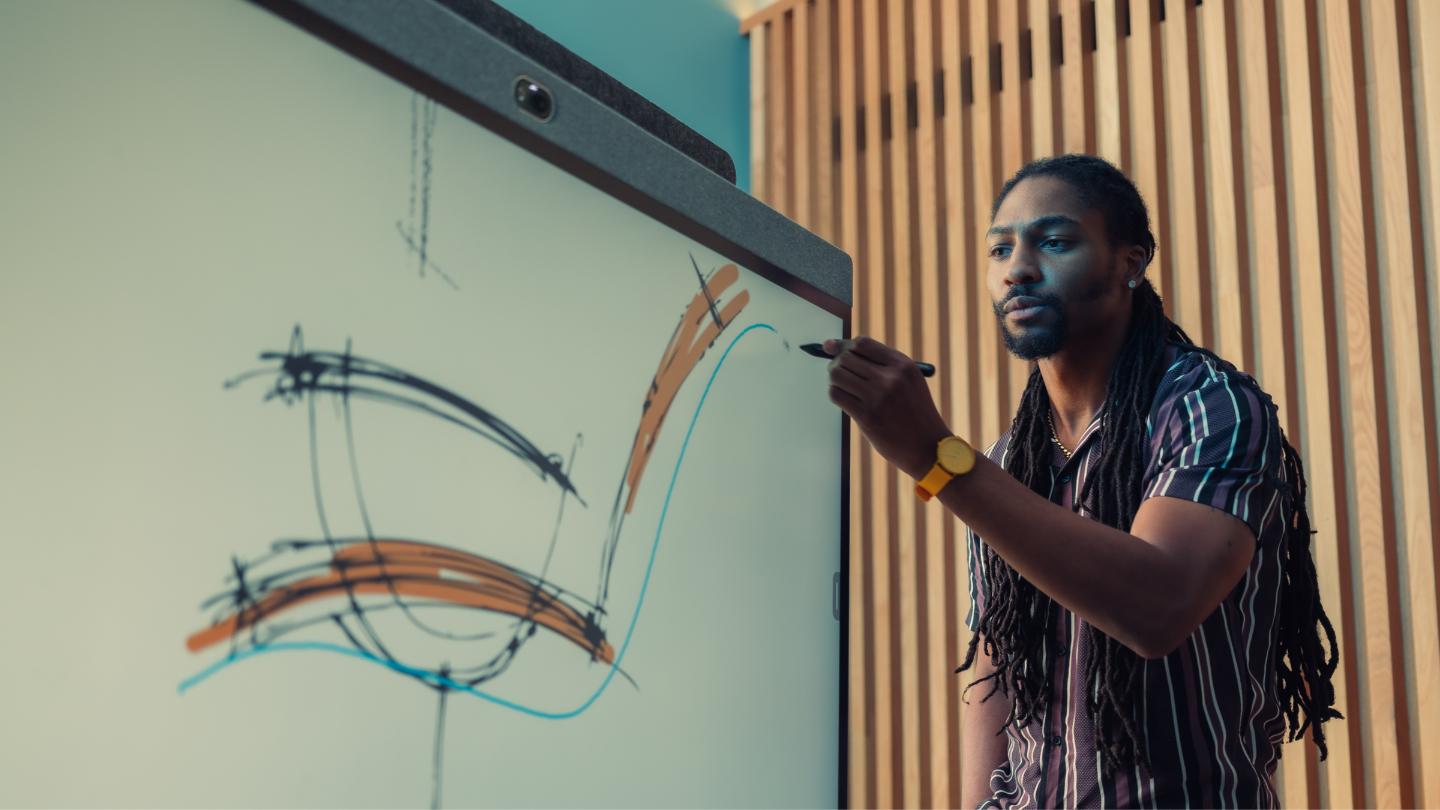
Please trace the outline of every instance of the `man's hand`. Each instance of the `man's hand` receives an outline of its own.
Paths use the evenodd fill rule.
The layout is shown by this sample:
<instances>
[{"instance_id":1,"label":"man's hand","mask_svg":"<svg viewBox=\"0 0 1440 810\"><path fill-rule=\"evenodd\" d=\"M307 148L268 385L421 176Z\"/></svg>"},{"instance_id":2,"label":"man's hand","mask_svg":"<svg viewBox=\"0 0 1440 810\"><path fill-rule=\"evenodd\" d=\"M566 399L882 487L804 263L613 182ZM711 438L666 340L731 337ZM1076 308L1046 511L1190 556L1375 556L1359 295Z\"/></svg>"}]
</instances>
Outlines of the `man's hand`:
<instances>
[{"instance_id":1,"label":"man's hand","mask_svg":"<svg viewBox=\"0 0 1440 810\"><path fill-rule=\"evenodd\" d=\"M904 354L871 338L862 336L850 341L831 340L824 343L825 350L834 356L830 364L830 400L851 417L877 452L912 478L922 478L935 463L937 442L951 434L935 405L927 383L912 359Z\"/></svg>"}]
</instances>

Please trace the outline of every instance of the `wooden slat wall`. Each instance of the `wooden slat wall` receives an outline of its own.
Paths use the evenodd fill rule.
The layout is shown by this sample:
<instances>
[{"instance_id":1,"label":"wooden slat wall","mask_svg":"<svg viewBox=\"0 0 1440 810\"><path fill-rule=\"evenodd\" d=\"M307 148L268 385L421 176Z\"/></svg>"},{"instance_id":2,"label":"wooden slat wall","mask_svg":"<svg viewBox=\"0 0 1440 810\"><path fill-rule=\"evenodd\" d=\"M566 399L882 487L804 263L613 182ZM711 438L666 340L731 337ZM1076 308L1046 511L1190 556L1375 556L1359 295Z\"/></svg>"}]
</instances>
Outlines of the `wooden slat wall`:
<instances>
[{"instance_id":1,"label":"wooden slat wall","mask_svg":"<svg viewBox=\"0 0 1440 810\"><path fill-rule=\"evenodd\" d=\"M1321 763L1310 745L1288 744L1277 780L1287 806L1440 807L1440 475L1437 471L1440 188L1440 1L1396 0L780 0L740 24L752 48L752 187L756 196L856 257L854 328L939 364L934 393L955 431L986 444L1008 424L1029 370L1002 350L986 294L982 237L998 185L1027 160L1064 151L1098 153L1125 169L1148 199L1161 252L1150 271L1173 317L1195 337L1254 374L1277 401L1285 430L1306 459L1321 591L1342 642L1337 698L1348 719L1329 726L1330 757ZM852 446L850 797L856 807L956 806L965 756L958 746L962 682L952 673L967 645L963 528L935 507L918 506L904 481L855 436Z\"/></svg>"}]
</instances>

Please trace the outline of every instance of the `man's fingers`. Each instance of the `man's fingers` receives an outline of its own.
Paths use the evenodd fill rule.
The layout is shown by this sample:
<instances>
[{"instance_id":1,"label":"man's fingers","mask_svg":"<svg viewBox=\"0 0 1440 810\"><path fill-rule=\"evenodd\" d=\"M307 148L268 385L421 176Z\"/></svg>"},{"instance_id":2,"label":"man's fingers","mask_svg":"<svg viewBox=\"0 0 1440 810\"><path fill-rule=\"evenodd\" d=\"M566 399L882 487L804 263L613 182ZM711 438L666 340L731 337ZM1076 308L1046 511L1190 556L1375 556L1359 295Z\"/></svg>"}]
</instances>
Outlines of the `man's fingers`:
<instances>
[{"instance_id":1,"label":"man's fingers","mask_svg":"<svg viewBox=\"0 0 1440 810\"><path fill-rule=\"evenodd\" d=\"M866 378L860 376L850 369L842 365L830 371L830 383L833 388L839 388L857 399L861 401L867 389Z\"/></svg>"},{"instance_id":2,"label":"man's fingers","mask_svg":"<svg viewBox=\"0 0 1440 810\"><path fill-rule=\"evenodd\" d=\"M845 369L855 376L862 380L872 379L874 375L874 364L852 352L847 352L830 361L829 367L832 374L838 369Z\"/></svg>"},{"instance_id":3,"label":"man's fingers","mask_svg":"<svg viewBox=\"0 0 1440 810\"><path fill-rule=\"evenodd\" d=\"M831 402L836 405L853 418L863 406L862 401L850 393L832 384L829 389L829 397Z\"/></svg>"},{"instance_id":4,"label":"man's fingers","mask_svg":"<svg viewBox=\"0 0 1440 810\"><path fill-rule=\"evenodd\" d=\"M859 336L853 342L851 352L877 365L901 365L912 362L909 357L895 349L881 342L867 336Z\"/></svg>"}]
</instances>

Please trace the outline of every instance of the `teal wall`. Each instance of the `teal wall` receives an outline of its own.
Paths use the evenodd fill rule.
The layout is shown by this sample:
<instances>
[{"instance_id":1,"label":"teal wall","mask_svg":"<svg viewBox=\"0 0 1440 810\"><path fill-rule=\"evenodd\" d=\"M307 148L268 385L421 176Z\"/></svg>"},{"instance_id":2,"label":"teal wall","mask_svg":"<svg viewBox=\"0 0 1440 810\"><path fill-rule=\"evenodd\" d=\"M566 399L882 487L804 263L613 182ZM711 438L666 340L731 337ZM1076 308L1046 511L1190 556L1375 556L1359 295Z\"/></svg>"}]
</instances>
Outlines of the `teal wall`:
<instances>
[{"instance_id":1,"label":"teal wall","mask_svg":"<svg viewBox=\"0 0 1440 810\"><path fill-rule=\"evenodd\" d=\"M721 0L495 0L499 4L664 109L727 151L735 162L739 187L749 191L749 40L739 35L739 21Z\"/></svg>"}]
</instances>

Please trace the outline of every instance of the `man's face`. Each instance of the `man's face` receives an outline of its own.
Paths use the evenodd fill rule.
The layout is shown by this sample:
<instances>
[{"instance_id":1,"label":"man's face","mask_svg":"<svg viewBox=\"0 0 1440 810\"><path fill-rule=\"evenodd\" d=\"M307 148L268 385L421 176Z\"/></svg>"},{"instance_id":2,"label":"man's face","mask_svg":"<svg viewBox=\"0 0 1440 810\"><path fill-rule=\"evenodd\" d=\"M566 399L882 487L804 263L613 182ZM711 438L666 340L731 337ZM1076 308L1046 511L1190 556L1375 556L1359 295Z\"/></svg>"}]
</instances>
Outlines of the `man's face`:
<instances>
[{"instance_id":1,"label":"man's face","mask_svg":"<svg viewBox=\"0 0 1440 810\"><path fill-rule=\"evenodd\" d=\"M986 239L988 262L987 282L1005 344L1012 353L1027 360L1051 356L1063 348L1088 344L1098 335L1128 323L1129 296L1124 256L1111 249L1102 212L1085 206L1068 183L1055 177L1030 177L1015 185L998 210Z\"/></svg>"}]
</instances>

